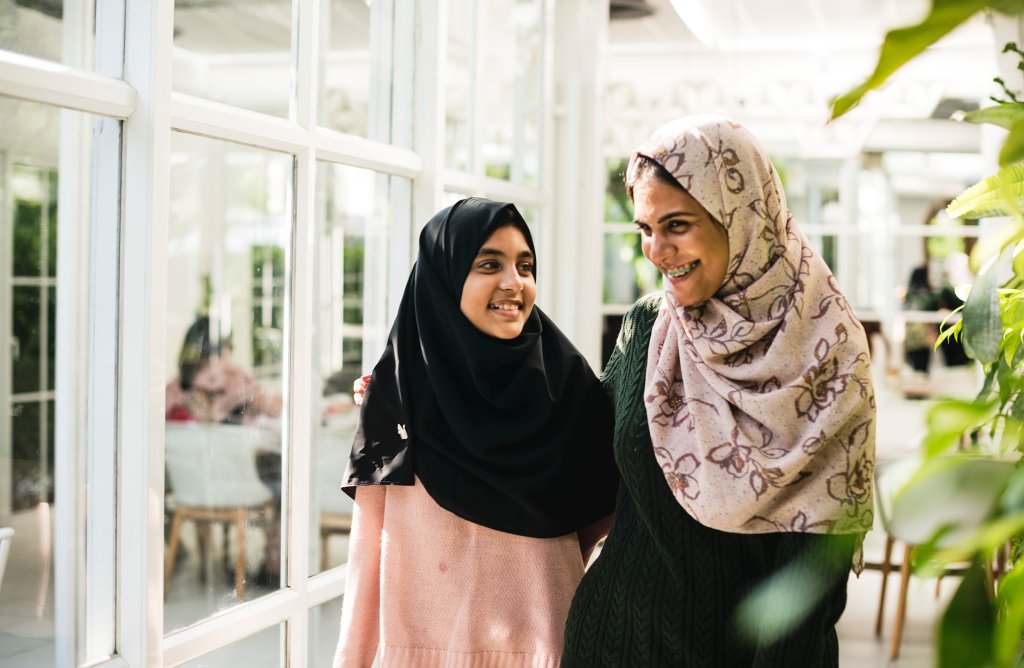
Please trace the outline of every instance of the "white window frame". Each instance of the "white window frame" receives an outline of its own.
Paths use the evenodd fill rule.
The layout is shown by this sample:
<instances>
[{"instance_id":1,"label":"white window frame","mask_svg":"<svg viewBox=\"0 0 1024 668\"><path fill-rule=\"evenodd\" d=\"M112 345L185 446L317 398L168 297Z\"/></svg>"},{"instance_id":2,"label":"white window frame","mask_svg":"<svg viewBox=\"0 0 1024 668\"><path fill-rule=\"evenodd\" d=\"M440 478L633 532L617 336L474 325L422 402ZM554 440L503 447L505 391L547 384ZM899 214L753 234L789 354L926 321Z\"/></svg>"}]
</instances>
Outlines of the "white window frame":
<instances>
[{"instance_id":1,"label":"white window frame","mask_svg":"<svg viewBox=\"0 0 1024 668\"><path fill-rule=\"evenodd\" d=\"M295 159L293 248L285 365L286 406L309 406L315 397L307 376L313 365L316 170L318 161L359 167L410 179L413 187L393 189L392 211L412 213L392 220L387 274L388 300L383 319L394 315L413 258L418 230L440 208L445 190L506 200L534 209L542 226L537 244L547 247L547 275L555 275L554 257L569 262L570 274L550 300L570 333L600 316L575 294L576 252L558 253L558 245L576 249L583 215L598 209L602 192L599 179L581 196L578 188L557 193L556 169L587 173L588 155L578 150L599 134L599 115L586 110L598 94L596 86L580 83L579 49L568 45L560 58L553 37L588 18L606 26L606 11L582 0L543 3L543 76L540 178L537 188L483 176L478 158L470 174L444 168L444 96L448 0L421 0L411 12L403 0L373 2L376 24L390 26L373 36L388 55L374 64L390 76L391 142L382 143L317 126L316 104L322 0L295 0L293 21L296 82L293 119L283 119L179 93L171 91L174 3L127 0L96 3L95 37L74 45L83 55L74 67L0 50L0 95L93 114L92 126L79 124L62 137L59 277L89 277L58 303L58 353L85 363L57 365L58 542L56 644L59 665L158 666L181 664L279 624L289 632L281 660L287 665L308 666L308 611L344 593L345 565L310 577L307 556L310 544L309 497L310 452L298 446L284 462L286 537L287 587L167 634L163 630L164 389L171 371L165 367L170 134L178 131L290 154ZM284 417L284 444L313 442L312 420ZM91 186L91 226L73 220L64 201L86 203ZM91 0L66 0L65 21L89 19ZM378 327L364 347L364 362L380 353L387 327ZM93 151L81 151L83 132L93 133ZM116 543L87 540L86 519L90 535L116 536ZM602 33L585 37L596 55ZM92 184L72 177L91 168Z\"/></svg>"}]
</instances>

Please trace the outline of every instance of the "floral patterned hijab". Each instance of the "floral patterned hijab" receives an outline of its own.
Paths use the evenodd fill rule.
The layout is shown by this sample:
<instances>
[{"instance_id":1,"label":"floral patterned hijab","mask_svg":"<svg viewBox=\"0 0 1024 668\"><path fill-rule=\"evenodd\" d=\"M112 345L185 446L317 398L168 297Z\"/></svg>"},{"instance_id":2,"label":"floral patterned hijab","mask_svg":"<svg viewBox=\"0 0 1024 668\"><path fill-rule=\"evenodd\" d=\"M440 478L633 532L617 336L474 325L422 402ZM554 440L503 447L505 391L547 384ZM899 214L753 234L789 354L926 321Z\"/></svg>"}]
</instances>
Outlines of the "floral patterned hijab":
<instances>
[{"instance_id":1,"label":"floral patterned hijab","mask_svg":"<svg viewBox=\"0 0 1024 668\"><path fill-rule=\"evenodd\" d=\"M805 532L837 534L867 532L873 519L871 488L874 468L875 406L866 336L825 263L795 226L777 172L753 136L736 122L717 116L691 116L666 124L634 152L628 169L633 173L637 156L647 156L659 164L728 231L730 261L723 284L714 297L697 306L679 307L669 286L650 337L644 397L655 454L674 497L691 516L706 526L733 533Z\"/></svg>"}]
</instances>

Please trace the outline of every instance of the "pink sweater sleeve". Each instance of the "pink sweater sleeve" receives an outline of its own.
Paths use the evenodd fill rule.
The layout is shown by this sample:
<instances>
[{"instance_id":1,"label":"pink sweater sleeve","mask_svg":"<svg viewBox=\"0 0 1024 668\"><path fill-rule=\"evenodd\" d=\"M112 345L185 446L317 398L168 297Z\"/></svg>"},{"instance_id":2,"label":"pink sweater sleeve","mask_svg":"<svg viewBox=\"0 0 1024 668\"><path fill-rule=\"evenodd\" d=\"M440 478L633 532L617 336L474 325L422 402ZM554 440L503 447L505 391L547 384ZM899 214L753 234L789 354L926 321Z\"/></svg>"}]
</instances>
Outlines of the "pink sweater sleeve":
<instances>
[{"instance_id":1,"label":"pink sweater sleeve","mask_svg":"<svg viewBox=\"0 0 1024 668\"><path fill-rule=\"evenodd\" d=\"M364 668L371 665L378 648L380 623L380 585L381 553L386 487L381 485L370 485L357 488L349 546L349 556L339 638L333 664L335 668Z\"/></svg>"}]
</instances>

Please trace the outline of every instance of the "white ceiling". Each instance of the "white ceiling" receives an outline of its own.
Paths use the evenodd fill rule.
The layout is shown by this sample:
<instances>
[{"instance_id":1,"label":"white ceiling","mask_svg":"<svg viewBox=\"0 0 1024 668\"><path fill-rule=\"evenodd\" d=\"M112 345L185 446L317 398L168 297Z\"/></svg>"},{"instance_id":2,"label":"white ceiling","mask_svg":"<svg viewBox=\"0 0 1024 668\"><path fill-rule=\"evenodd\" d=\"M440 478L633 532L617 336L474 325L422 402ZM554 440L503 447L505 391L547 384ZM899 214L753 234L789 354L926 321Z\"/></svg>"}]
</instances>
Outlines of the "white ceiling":
<instances>
[{"instance_id":1,"label":"white ceiling","mask_svg":"<svg viewBox=\"0 0 1024 668\"><path fill-rule=\"evenodd\" d=\"M681 48L713 47L735 51L755 51L818 48L841 49L878 47L886 30L916 22L923 17L930 3L926 0L854 0L843 2L835 0L646 0L655 13L645 18L612 21L609 40L615 44L643 44L671 42ZM680 12L687 16L686 26L679 17Z\"/></svg>"},{"instance_id":2,"label":"white ceiling","mask_svg":"<svg viewBox=\"0 0 1024 668\"><path fill-rule=\"evenodd\" d=\"M626 151L644 133L677 115L709 111L727 114L747 123L773 151L808 157L849 157L866 150L922 150L978 152L984 140L977 127L928 120L940 102L950 98L976 103L999 91L991 81L998 71L996 42L991 25L979 14L898 72L881 91L869 93L858 109L828 124L830 100L867 78L874 68L885 32L919 22L929 7L927 0L646 0L655 13L644 18L611 21L607 61L606 148L611 154ZM683 9L687 22L682 21L672 2Z\"/></svg>"}]
</instances>

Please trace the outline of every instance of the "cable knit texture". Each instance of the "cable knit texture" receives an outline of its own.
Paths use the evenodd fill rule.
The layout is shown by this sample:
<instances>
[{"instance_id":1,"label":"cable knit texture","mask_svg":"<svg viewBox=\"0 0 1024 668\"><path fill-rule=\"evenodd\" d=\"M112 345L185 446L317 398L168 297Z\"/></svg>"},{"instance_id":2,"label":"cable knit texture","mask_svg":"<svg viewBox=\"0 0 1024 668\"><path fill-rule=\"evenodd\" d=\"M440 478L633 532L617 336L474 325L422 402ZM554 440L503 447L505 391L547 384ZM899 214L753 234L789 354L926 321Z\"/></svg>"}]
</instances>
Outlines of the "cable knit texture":
<instances>
[{"instance_id":1,"label":"cable knit texture","mask_svg":"<svg viewBox=\"0 0 1024 668\"><path fill-rule=\"evenodd\" d=\"M673 497L653 453L643 398L647 349L662 296L641 299L625 317L616 348L602 378L615 406L615 455L622 477L616 509L615 524L598 558L588 571L575 595L567 624L562 667L680 666L713 668L747 666L769 667L798 666L802 668L838 665L838 647L834 626L846 604L846 580L857 535L833 536L802 533L732 534L705 527L690 517ZM787 637L770 645L739 637L732 620L738 603L752 587L785 564L802 561L826 579L829 591L804 624Z\"/></svg>"},{"instance_id":2,"label":"cable knit texture","mask_svg":"<svg viewBox=\"0 0 1024 668\"><path fill-rule=\"evenodd\" d=\"M584 555L607 530L608 519L577 533L554 538L531 538L492 530L462 519L437 505L418 481L412 486L364 486L357 489L348 571L335 667L369 668L380 645L381 667L553 668L559 665L564 625L573 593L583 574Z\"/></svg>"}]
</instances>

